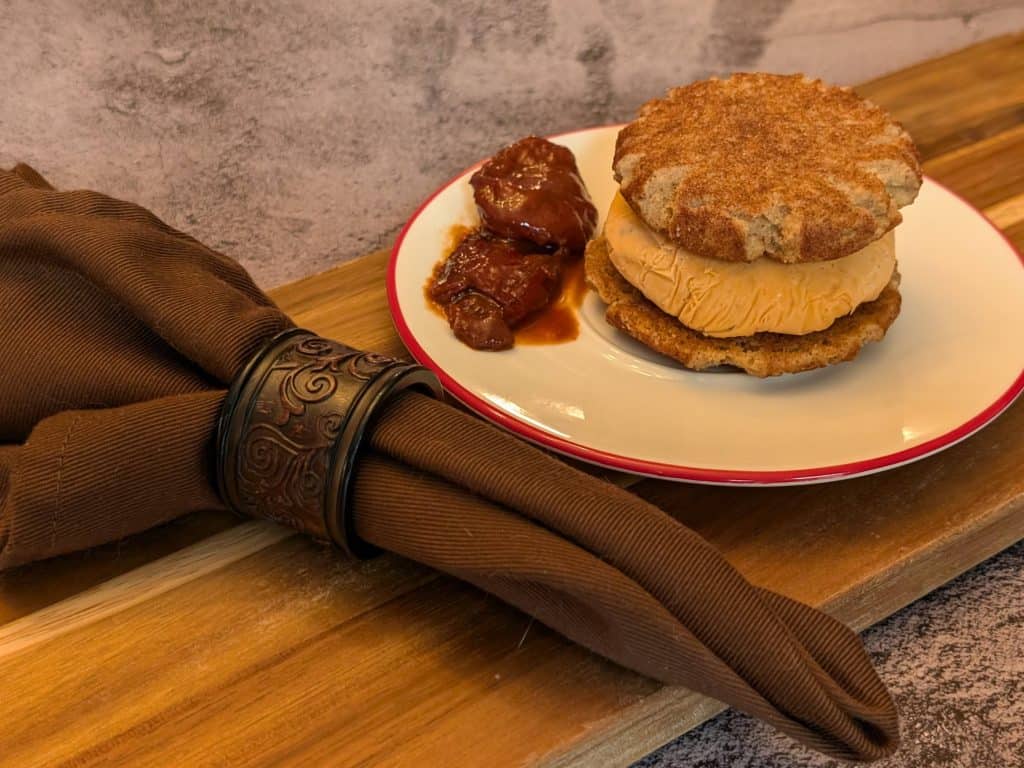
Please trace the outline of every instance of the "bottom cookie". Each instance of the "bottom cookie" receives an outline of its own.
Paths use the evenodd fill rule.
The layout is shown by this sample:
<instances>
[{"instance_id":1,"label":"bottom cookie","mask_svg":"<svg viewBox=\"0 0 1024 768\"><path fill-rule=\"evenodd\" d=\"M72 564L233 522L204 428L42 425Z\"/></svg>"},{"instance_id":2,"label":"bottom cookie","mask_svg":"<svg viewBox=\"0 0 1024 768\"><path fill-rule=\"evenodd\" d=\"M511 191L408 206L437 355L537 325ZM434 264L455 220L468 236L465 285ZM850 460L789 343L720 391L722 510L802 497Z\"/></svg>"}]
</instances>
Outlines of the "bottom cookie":
<instances>
[{"instance_id":1,"label":"bottom cookie","mask_svg":"<svg viewBox=\"0 0 1024 768\"><path fill-rule=\"evenodd\" d=\"M899 273L894 271L893 279L876 300L863 304L851 314L838 319L828 329L800 336L771 333L758 333L748 337L720 338L709 337L686 327L675 318L663 312L645 297L616 270L609 257L607 243L604 237L597 237L588 244L585 257L585 270L587 282L607 305L605 317L609 323L654 350L678 361L688 368L699 370L726 365L736 367L754 376L763 377L806 371L852 360L865 344L881 340L900 312Z\"/></svg>"}]
</instances>

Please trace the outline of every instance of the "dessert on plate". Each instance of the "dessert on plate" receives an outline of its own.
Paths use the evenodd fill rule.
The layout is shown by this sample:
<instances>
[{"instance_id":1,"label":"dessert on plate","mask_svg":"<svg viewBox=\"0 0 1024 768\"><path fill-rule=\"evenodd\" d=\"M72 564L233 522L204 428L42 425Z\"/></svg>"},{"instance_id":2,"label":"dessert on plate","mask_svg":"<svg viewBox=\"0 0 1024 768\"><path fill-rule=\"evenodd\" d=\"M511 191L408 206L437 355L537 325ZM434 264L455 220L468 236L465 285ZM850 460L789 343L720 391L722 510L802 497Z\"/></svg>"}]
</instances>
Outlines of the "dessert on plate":
<instances>
[{"instance_id":1,"label":"dessert on plate","mask_svg":"<svg viewBox=\"0 0 1024 768\"><path fill-rule=\"evenodd\" d=\"M612 167L620 189L611 204L602 233L586 247L586 279L606 304L606 321L643 343L695 370L728 365L762 377L809 370L852 359L866 343L881 340L899 313L901 301L893 229L901 220L900 208L914 201L922 181L918 153L908 133L881 109L849 90L804 77L753 73L703 81L669 91L665 97L647 103L618 136Z\"/></svg>"}]
</instances>

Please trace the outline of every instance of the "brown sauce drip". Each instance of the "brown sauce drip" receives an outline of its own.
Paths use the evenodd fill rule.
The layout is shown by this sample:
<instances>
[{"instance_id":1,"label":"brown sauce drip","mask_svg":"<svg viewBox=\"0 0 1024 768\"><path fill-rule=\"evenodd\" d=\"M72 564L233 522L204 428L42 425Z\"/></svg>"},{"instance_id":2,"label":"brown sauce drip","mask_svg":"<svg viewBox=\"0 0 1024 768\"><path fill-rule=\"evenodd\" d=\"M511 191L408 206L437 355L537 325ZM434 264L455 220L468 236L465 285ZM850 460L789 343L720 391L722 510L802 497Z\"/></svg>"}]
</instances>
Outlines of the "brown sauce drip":
<instances>
[{"instance_id":1,"label":"brown sauce drip","mask_svg":"<svg viewBox=\"0 0 1024 768\"><path fill-rule=\"evenodd\" d=\"M582 258L578 258L564 264L559 294L555 300L533 318L515 330L515 340L517 344L537 345L558 344L575 340L579 334L579 310L587 291Z\"/></svg>"},{"instance_id":2,"label":"brown sauce drip","mask_svg":"<svg viewBox=\"0 0 1024 768\"><path fill-rule=\"evenodd\" d=\"M476 227L462 224L456 224L451 226L448 232L444 249L445 257L455 251L465 238L476 229ZM437 266L439 267L443 262L443 258Z\"/></svg>"},{"instance_id":3,"label":"brown sauce drip","mask_svg":"<svg viewBox=\"0 0 1024 768\"><path fill-rule=\"evenodd\" d=\"M431 288L449 255L460 245L463 239L476 229L471 226L460 224L454 224L448 231L442 257L436 263L423 287L424 295L428 309L439 316L448 320L443 306L433 299L431 293Z\"/></svg>"}]
</instances>

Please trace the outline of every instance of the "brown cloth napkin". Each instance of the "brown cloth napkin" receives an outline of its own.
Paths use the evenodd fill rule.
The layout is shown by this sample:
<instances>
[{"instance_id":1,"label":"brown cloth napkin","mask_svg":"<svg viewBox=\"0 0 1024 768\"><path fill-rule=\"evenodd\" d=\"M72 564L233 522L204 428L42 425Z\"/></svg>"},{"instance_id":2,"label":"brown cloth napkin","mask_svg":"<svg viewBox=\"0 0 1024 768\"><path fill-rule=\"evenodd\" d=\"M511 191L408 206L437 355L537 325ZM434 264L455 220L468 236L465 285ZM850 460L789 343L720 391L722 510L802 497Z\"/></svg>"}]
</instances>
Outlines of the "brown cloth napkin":
<instances>
[{"instance_id":1,"label":"brown cloth napkin","mask_svg":"<svg viewBox=\"0 0 1024 768\"><path fill-rule=\"evenodd\" d=\"M894 752L898 741L897 711L853 631L815 609L749 584L709 543L661 511L621 489L593 478L442 402L411 392L395 399L379 418L356 470L352 508L358 535L368 542L466 580L537 617L567 637L639 673L707 694L760 718L815 749L846 759L872 760ZM87 191L57 192L35 172L24 165L0 174L0 550L1 569L118 539L188 512L223 507L214 486L213 440L226 387L265 341L292 323L233 261L163 223L141 207Z\"/></svg>"}]
</instances>

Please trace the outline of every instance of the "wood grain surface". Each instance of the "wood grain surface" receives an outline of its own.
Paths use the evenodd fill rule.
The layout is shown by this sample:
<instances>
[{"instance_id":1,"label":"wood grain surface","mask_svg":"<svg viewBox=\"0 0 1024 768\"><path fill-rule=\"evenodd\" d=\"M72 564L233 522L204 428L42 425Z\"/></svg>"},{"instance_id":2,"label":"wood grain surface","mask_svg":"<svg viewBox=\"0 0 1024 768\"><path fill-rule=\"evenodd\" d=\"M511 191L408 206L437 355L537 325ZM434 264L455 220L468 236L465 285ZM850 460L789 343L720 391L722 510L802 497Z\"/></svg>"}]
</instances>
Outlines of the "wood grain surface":
<instances>
[{"instance_id":1,"label":"wood grain surface","mask_svg":"<svg viewBox=\"0 0 1024 768\"><path fill-rule=\"evenodd\" d=\"M0 578L0 764L17 766L94 765L607 766L627 764L720 710L720 704L685 690L659 686L578 649L522 614L471 588L394 556L356 563L268 523L240 521L228 515L193 515L121 543L21 569ZM824 607L857 628L867 627L1024 536L1024 405L1019 402L984 432L937 456L884 474L829 485L763 489L718 488L642 480L632 487L702 533L754 582ZM859 91L896 113L919 142L927 172L984 210L1018 247L1024 246L1024 36L998 39L863 85ZM387 254L380 252L273 292L301 325L365 348L403 355L387 314L383 277Z\"/></svg>"}]
</instances>

